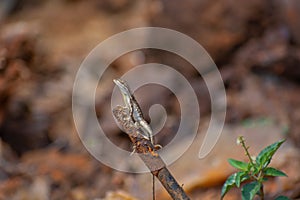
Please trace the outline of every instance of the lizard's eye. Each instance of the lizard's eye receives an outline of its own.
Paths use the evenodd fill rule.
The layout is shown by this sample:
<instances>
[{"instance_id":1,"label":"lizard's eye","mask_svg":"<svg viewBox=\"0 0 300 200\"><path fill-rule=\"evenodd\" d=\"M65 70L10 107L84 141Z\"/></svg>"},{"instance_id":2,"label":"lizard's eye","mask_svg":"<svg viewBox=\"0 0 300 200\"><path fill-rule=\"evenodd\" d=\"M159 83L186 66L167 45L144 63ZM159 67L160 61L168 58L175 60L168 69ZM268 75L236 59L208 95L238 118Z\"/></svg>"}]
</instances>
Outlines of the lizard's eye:
<instances>
[{"instance_id":1,"label":"lizard's eye","mask_svg":"<svg viewBox=\"0 0 300 200\"><path fill-rule=\"evenodd\" d=\"M129 87L127 83L125 81L121 81L122 84L128 88Z\"/></svg>"}]
</instances>

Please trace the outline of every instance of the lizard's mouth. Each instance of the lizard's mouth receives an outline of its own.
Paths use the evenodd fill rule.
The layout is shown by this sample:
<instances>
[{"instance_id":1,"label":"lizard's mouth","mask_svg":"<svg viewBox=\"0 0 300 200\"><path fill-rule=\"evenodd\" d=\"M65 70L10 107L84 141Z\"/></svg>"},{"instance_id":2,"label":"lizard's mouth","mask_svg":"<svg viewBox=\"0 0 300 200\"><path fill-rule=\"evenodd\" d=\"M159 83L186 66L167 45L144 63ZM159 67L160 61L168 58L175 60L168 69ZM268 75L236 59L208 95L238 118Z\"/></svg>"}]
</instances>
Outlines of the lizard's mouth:
<instances>
[{"instance_id":1,"label":"lizard's mouth","mask_svg":"<svg viewBox=\"0 0 300 200\"><path fill-rule=\"evenodd\" d=\"M117 79L113 79L113 81L119 88L122 92L123 93L128 93L126 86L123 86L125 85L121 82L119 82L121 81Z\"/></svg>"},{"instance_id":2,"label":"lizard's mouth","mask_svg":"<svg viewBox=\"0 0 300 200\"><path fill-rule=\"evenodd\" d=\"M121 90L123 88L119 80L115 79L113 79L113 81Z\"/></svg>"},{"instance_id":3,"label":"lizard's mouth","mask_svg":"<svg viewBox=\"0 0 300 200\"><path fill-rule=\"evenodd\" d=\"M123 85L122 84L120 81L121 80L115 79L113 79L113 82L118 86L122 88Z\"/></svg>"},{"instance_id":4,"label":"lizard's mouth","mask_svg":"<svg viewBox=\"0 0 300 200\"><path fill-rule=\"evenodd\" d=\"M119 83L120 82L116 79L113 79L113 81L117 86Z\"/></svg>"}]
</instances>

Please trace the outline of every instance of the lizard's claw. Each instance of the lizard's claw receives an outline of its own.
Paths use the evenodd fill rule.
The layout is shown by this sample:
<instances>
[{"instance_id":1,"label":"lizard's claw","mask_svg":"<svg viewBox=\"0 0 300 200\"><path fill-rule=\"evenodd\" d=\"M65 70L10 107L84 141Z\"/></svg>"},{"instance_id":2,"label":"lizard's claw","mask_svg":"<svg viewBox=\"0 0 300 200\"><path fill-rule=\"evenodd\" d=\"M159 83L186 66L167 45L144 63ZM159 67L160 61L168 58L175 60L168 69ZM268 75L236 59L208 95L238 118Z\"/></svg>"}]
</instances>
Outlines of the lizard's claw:
<instances>
[{"instance_id":1,"label":"lizard's claw","mask_svg":"<svg viewBox=\"0 0 300 200\"><path fill-rule=\"evenodd\" d=\"M153 146L155 147L154 148L156 151L162 149L162 146L158 144L157 144Z\"/></svg>"},{"instance_id":2,"label":"lizard's claw","mask_svg":"<svg viewBox=\"0 0 300 200\"><path fill-rule=\"evenodd\" d=\"M136 151L136 145L134 145L133 148L133 150L130 154L131 157Z\"/></svg>"}]
</instances>

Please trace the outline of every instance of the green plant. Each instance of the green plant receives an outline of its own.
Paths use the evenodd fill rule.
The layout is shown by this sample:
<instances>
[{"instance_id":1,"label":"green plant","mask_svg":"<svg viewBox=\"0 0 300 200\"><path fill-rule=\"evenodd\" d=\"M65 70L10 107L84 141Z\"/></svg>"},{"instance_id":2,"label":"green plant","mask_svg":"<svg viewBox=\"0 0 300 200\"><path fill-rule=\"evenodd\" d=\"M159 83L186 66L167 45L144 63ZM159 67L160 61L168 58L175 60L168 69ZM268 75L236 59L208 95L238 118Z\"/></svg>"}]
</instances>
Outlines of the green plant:
<instances>
[{"instance_id":1,"label":"green plant","mask_svg":"<svg viewBox=\"0 0 300 200\"><path fill-rule=\"evenodd\" d=\"M285 173L277 169L267 166L269 165L274 154L282 144L286 140L281 140L272 144L265 148L260 152L256 158L251 156L248 150L250 146L246 146L244 136L239 136L236 142L241 145L245 151L245 154L249 160L249 162L245 162L233 159L228 159L229 164L238 169L239 171L229 176L223 186L221 194L221 199L223 199L225 195L229 190L235 186L239 188L241 185L241 183L247 181L247 183L243 185L241 189L242 199L245 200L252 200L256 194L259 196L261 200L264 200L264 195L263 182L267 180L267 176L287 176ZM277 198L278 200L283 198L283 196ZM284 198L288 199L289 198L284 197Z\"/></svg>"}]
</instances>

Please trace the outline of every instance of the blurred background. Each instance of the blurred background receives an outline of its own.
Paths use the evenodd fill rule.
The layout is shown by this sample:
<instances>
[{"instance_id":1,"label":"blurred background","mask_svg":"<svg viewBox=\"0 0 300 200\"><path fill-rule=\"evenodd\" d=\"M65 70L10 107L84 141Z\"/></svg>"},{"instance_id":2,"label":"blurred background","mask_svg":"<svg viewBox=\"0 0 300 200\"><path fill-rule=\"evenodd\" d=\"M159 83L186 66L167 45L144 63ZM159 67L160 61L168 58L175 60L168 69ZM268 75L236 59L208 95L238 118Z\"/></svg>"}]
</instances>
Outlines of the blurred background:
<instances>
[{"instance_id":1,"label":"blurred background","mask_svg":"<svg viewBox=\"0 0 300 200\"><path fill-rule=\"evenodd\" d=\"M267 145L282 138L288 139L273 160L271 164L288 174L289 178L272 178L266 186L267 199L273 199L280 194L286 195L293 199L300 198L300 54L300 2L296 0L245 1L219 0L214 1L204 0L169 1L163 0L51 0L0 0L0 199L33 199L37 200L52 199L152 199L151 175L128 174L116 171L100 163L87 152L79 139L74 126L71 107L73 82L77 71L82 61L97 44L116 33L136 27L155 26L170 28L188 35L200 43L209 53L219 68L226 88L227 100L226 124L220 140L211 154L203 160L189 155L198 155L199 144L191 147L185 155L170 167L171 172L193 199L219 199L222 185L226 178L235 170L227 164L227 158L245 159L242 148L235 144L237 135L245 135L251 153L255 154ZM113 86L112 79L121 76L136 65L152 62L161 63L172 66L185 76L196 91L201 111L201 121L198 135L201 140L201 130L206 127L210 116L210 101L206 86L198 72L186 61L173 54L157 50L142 50L124 55L117 59L106 72L101 82L104 86L97 91L96 110L101 125L112 141L122 148L130 150L131 145L126 135L119 130L112 117L110 105L110 97ZM155 90L145 86L137 91L137 98L149 121L148 110L151 105L158 103L166 108L168 116L165 126L156 138L157 142L163 145L169 142L180 121L180 113L177 100L166 88L155 86ZM169 197L159 183L155 183L157 199L168 199ZM233 189L224 199L240 199L238 190Z\"/></svg>"}]
</instances>

